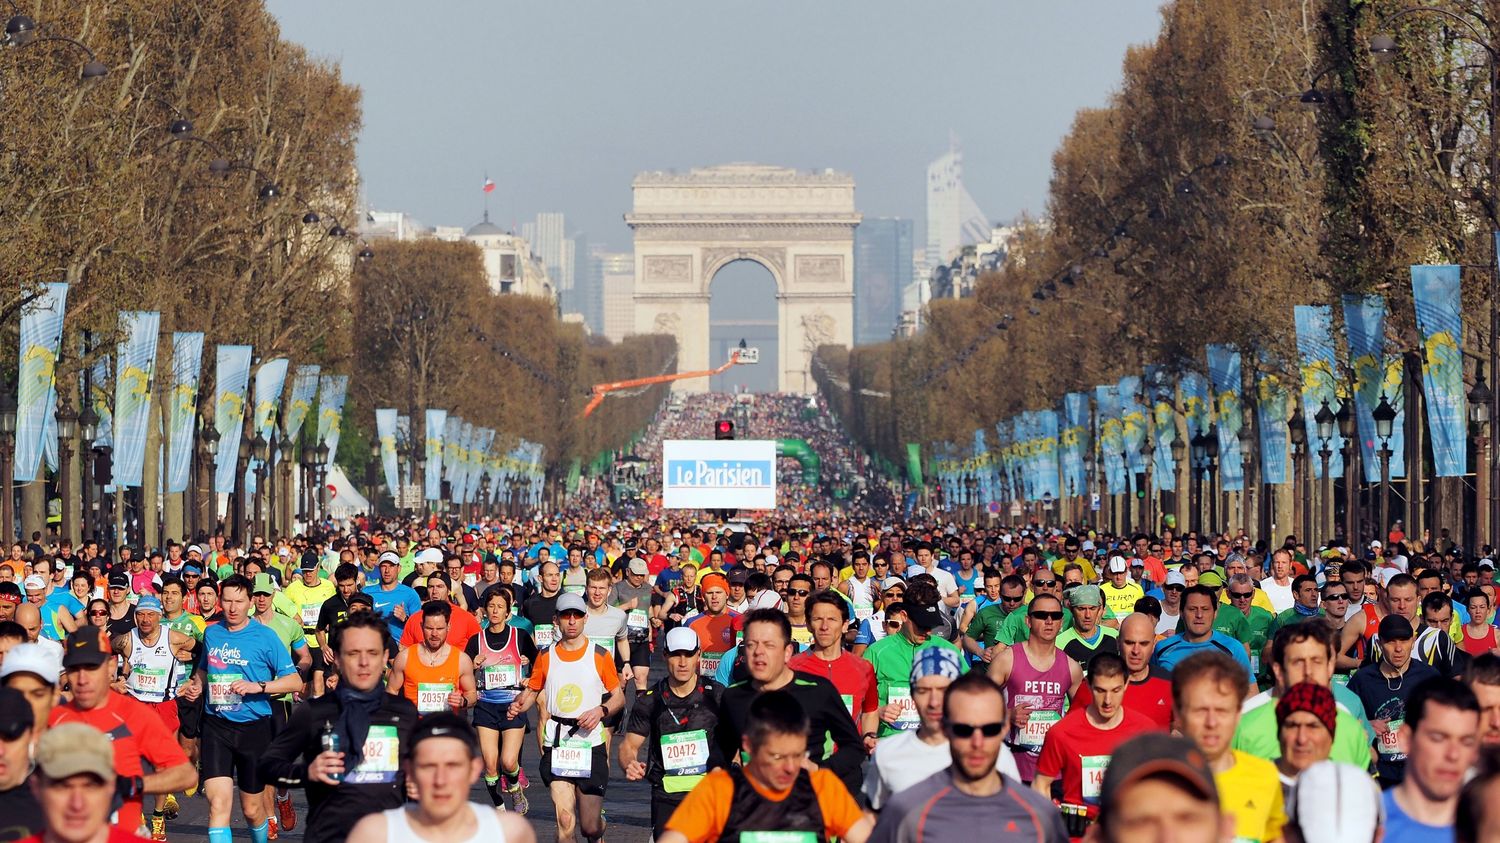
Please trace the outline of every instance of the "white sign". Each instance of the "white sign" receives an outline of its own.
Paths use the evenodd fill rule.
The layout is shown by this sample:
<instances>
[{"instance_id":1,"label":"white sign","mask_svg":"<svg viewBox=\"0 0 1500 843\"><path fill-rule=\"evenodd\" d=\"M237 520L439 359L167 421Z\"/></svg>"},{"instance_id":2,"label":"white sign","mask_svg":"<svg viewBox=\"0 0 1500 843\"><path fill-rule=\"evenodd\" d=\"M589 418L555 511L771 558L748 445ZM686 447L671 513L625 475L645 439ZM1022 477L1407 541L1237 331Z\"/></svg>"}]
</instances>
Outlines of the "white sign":
<instances>
[{"instance_id":1,"label":"white sign","mask_svg":"<svg viewBox=\"0 0 1500 843\"><path fill-rule=\"evenodd\" d=\"M771 440L666 440L662 444L663 509L712 509L731 508L768 510L776 507L776 443Z\"/></svg>"}]
</instances>

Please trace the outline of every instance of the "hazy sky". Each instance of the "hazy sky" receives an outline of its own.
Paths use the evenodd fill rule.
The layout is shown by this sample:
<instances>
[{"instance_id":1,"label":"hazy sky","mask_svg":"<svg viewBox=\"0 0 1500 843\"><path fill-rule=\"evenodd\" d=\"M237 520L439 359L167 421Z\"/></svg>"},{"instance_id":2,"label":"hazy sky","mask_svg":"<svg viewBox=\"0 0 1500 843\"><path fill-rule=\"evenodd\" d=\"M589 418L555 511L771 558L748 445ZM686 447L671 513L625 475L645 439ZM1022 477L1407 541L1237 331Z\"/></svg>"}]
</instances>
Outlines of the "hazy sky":
<instances>
[{"instance_id":1,"label":"hazy sky","mask_svg":"<svg viewBox=\"0 0 1500 843\"><path fill-rule=\"evenodd\" d=\"M498 184L490 202L493 221L505 226L541 211L565 211L570 228L623 252L631 247L624 222L635 172L741 161L849 171L856 179L858 209L867 216L904 216L922 222L925 166L947 147L950 129L965 150L965 182L983 210L996 222L1043 209L1052 152L1078 108L1101 105L1118 83L1125 48L1154 38L1159 25L1158 0L611 0L267 0L289 38L342 65L344 77L364 90L364 123L358 155L369 202L375 209L408 211L427 224L473 224L481 215L485 172Z\"/></svg>"}]
</instances>

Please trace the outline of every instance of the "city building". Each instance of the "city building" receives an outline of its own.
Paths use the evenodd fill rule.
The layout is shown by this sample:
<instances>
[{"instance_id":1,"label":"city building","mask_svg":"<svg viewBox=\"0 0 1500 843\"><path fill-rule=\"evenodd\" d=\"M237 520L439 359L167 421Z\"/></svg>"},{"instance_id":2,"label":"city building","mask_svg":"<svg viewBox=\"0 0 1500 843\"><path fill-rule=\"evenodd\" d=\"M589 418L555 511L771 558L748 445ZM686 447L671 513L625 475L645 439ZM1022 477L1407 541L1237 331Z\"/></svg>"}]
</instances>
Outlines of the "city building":
<instances>
[{"instance_id":1,"label":"city building","mask_svg":"<svg viewBox=\"0 0 1500 843\"><path fill-rule=\"evenodd\" d=\"M611 341L618 342L634 332L634 254L627 252L597 252L602 288L602 334Z\"/></svg>"},{"instance_id":2,"label":"city building","mask_svg":"<svg viewBox=\"0 0 1500 843\"><path fill-rule=\"evenodd\" d=\"M466 231L462 239L476 244L482 250L485 269L492 291L497 294L512 294L538 296L557 301L556 288L547 274L543 262L533 254L530 246L526 240L491 223L486 212L482 221Z\"/></svg>"},{"instance_id":3,"label":"city building","mask_svg":"<svg viewBox=\"0 0 1500 843\"><path fill-rule=\"evenodd\" d=\"M522 224L521 235L531 246L532 251L540 258L555 288L560 291L571 291L573 287L572 266L573 256L567 240L564 214L560 212L542 212L537 214L534 221Z\"/></svg>"},{"instance_id":4,"label":"city building","mask_svg":"<svg viewBox=\"0 0 1500 843\"><path fill-rule=\"evenodd\" d=\"M927 169L926 192L926 246L924 256L928 269L945 264L955 256L963 246L983 242L989 238L992 226L964 185L962 178L962 154L955 145L950 145L949 151L931 163ZM919 273L918 277L924 277L925 273Z\"/></svg>"},{"instance_id":5,"label":"city building","mask_svg":"<svg viewBox=\"0 0 1500 843\"><path fill-rule=\"evenodd\" d=\"M855 231L854 280L854 341L856 345L877 343L889 340L899 320L903 295L913 279L913 223L910 219L892 218L865 218Z\"/></svg>"}]
</instances>

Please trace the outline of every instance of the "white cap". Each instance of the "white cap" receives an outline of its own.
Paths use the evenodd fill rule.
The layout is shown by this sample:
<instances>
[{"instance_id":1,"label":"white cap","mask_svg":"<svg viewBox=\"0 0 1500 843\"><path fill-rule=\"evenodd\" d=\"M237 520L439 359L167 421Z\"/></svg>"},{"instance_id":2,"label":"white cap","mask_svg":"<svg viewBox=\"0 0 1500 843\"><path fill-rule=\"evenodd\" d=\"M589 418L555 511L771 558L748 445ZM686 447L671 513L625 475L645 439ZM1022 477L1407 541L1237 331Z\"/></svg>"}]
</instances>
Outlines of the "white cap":
<instances>
[{"instance_id":1,"label":"white cap","mask_svg":"<svg viewBox=\"0 0 1500 843\"><path fill-rule=\"evenodd\" d=\"M1164 587L1177 585L1186 588L1186 581L1184 576L1180 571L1174 569L1167 574L1164 584Z\"/></svg>"},{"instance_id":2,"label":"white cap","mask_svg":"<svg viewBox=\"0 0 1500 843\"><path fill-rule=\"evenodd\" d=\"M567 592L558 596L555 605L555 614L560 614L566 611L572 611L587 614L587 607L583 597L575 593Z\"/></svg>"},{"instance_id":3,"label":"white cap","mask_svg":"<svg viewBox=\"0 0 1500 843\"><path fill-rule=\"evenodd\" d=\"M436 548L430 547L422 550L417 553L414 558L415 563L420 564L427 563L441 566L444 560L442 551Z\"/></svg>"},{"instance_id":4,"label":"white cap","mask_svg":"<svg viewBox=\"0 0 1500 843\"><path fill-rule=\"evenodd\" d=\"M1125 573L1130 569L1125 559L1121 556L1116 555L1109 558L1108 563L1108 569L1109 573Z\"/></svg>"},{"instance_id":5,"label":"white cap","mask_svg":"<svg viewBox=\"0 0 1500 843\"><path fill-rule=\"evenodd\" d=\"M0 667L0 681L13 674L24 672L34 674L49 684L56 685L62 672L61 659L59 654L37 643L24 643L13 646L5 655L3 663Z\"/></svg>"},{"instance_id":6,"label":"white cap","mask_svg":"<svg viewBox=\"0 0 1500 843\"><path fill-rule=\"evenodd\" d=\"M1085 539L1080 546L1081 551L1086 551L1090 552L1096 549L1095 543L1091 540Z\"/></svg>"},{"instance_id":7,"label":"white cap","mask_svg":"<svg viewBox=\"0 0 1500 843\"><path fill-rule=\"evenodd\" d=\"M1369 548L1373 550L1380 550L1383 546L1381 542L1377 540L1372 540L1369 545Z\"/></svg>"},{"instance_id":8,"label":"white cap","mask_svg":"<svg viewBox=\"0 0 1500 843\"><path fill-rule=\"evenodd\" d=\"M906 583L904 579L896 576L887 576L880 584L881 591L898 586L904 587Z\"/></svg>"},{"instance_id":9,"label":"white cap","mask_svg":"<svg viewBox=\"0 0 1500 843\"><path fill-rule=\"evenodd\" d=\"M669 654L675 652L697 652L700 648L700 643L697 635L692 629L679 626L669 631L665 637L664 650Z\"/></svg>"},{"instance_id":10,"label":"white cap","mask_svg":"<svg viewBox=\"0 0 1500 843\"><path fill-rule=\"evenodd\" d=\"M28 590L33 589L45 589L47 584L46 580L39 575L33 574L25 578L23 582L24 588Z\"/></svg>"},{"instance_id":11,"label":"white cap","mask_svg":"<svg viewBox=\"0 0 1500 843\"><path fill-rule=\"evenodd\" d=\"M401 562L401 557L397 554L391 551L384 551L378 557L378 565L390 564L400 566Z\"/></svg>"},{"instance_id":12,"label":"white cap","mask_svg":"<svg viewBox=\"0 0 1500 843\"><path fill-rule=\"evenodd\" d=\"M1325 760L1313 764L1298 776L1289 795L1286 807L1289 824L1298 828L1302 839L1324 843L1373 843L1377 833L1386 824L1380 790L1366 773L1351 765Z\"/></svg>"}]
</instances>

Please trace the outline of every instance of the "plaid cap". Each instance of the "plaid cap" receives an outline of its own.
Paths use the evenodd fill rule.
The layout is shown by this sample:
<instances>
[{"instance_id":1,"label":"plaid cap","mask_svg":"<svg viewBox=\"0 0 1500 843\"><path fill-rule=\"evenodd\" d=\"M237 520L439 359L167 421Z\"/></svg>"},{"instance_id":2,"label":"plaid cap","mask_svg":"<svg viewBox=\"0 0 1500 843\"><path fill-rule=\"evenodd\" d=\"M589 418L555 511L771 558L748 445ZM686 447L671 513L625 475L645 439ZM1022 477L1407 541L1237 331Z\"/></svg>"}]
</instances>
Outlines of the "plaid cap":
<instances>
[{"instance_id":1,"label":"plaid cap","mask_svg":"<svg viewBox=\"0 0 1500 843\"><path fill-rule=\"evenodd\" d=\"M1303 682L1292 686L1281 696L1276 705L1275 714L1279 728L1290 714L1299 711L1313 714L1327 729L1331 735L1336 735L1337 710L1334 696L1330 688L1310 682Z\"/></svg>"}]
</instances>

